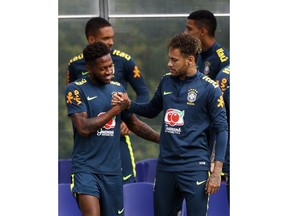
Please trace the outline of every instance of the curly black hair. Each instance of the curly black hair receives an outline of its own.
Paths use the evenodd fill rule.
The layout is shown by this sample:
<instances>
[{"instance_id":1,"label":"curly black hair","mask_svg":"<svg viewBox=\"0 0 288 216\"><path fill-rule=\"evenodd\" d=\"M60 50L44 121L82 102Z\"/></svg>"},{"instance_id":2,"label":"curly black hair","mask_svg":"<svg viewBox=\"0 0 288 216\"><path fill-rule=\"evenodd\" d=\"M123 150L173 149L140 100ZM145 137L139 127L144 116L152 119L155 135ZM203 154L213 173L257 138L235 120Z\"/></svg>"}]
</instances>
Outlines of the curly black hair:
<instances>
[{"instance_id":1,"label":"curly black hair","mask_svg":"<svg viewBox=\"0 0 288 216\"><path fill-rule=\"evenodd\" d=\"M187 57L187 56L191 55L195 57L196 61L197 59L198 54L202 52L202 46L200 41L198 38L187 34L182 33L176 35L172 38L171 39L168 45L168 48L171 49L179 49L181 54Z\"/></svg>"},{"instance_id":2,"label":"curly black hair","mask_svg":"<svg viewBox=\"0 0 288 216\"><path fill-rule=\"evenodd\" d=\"M93 64L93 62L97 59L110 53L110 49L105 43L101 42L97 42L97 43L90 44L86 46L83 51L83 55L86 63L89 64Z\"/></svg>"}]
</instances>

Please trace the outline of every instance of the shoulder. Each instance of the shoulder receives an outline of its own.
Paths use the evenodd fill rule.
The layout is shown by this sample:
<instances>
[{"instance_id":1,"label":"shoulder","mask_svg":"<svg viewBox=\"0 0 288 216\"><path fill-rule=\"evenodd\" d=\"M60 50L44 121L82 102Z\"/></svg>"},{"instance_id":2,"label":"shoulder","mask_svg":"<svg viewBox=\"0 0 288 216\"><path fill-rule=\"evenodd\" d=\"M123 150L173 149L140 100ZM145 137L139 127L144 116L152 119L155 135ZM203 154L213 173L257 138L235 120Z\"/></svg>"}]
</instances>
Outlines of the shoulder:
<instances>
[{"instance_id":1,"label":"shoulder","mask_svg":"<svg viewBox=\"0 0 288 216\"><path fill-rule=\"evenodd\" d=\"M83 55L83 53L80 54L75 56L69 60L68 65L69 65L80 60L84 60Z\"/></svg>"},{"instance_id":2,"label":"shoulder","mask_svg":"<svg viewBox=\"0 0 288 216\"><path fill-rule=\"evenodd\" d=\"M227 66L220 70L222 71L219 71L226 74L230 74L230 65Z\"/></svg>"},{"instance_id":3,"label":"shoulder","mask_svg":"<svg viewBox=\"0 0 288 216\"><path fill-rule=\"evenodd\" d=\"M216 80L220 80L224 78L230 80L230 65L229 65L225 67L220 70L216 77Z\"/></svg>"},{"instance_id":4,"label":"shoulder","mask_svg":"<svg viewBox=\"0 0 288 216\"><path fill-rule=\"evenodd\" d=\"M199 75L198 73L199 78L205 86L206 87L212 88L216 89L214 88L219 88L219 86L216 81L213 80L207 76L199 72L198 71Z\"/></svg>"},{"instance_id":5,"label":"shoulder","mask_svg":"<svg viewBox=\"0 0 288 216\"><path fill-rule=\"evenodd\" d=\"M110 84L116 86L122 86L121 83L120 83L116 81L111 81Z\"/></svg>"},{"instance_id":6,"label":"shoulder","mask_svg":"<svg viewBox=\"0 0 288 216\"><path fill-rule=\"evenodd\" d=\"M126 92L125 88L123 86L120 82L114 81L110 81L108 89L109 88L112 90L110 91L115 91Z\"/></svg>"},{"instance_id":7,"label":"shoulder","mask_svg":"<svg viewBox=\"0 0 288 216\"><path fill-rule=\"evenodd\" d=\"M228 54L230 54L230 53L227 48L224 47L224 46L217 42L215 42L212 47L214 48L212 49L216 52L218 52L222 51Z\"/></svg>"},{"instance_id":8,"label":"shoulder","mask_svg":"<svg viewBox=\"0 0 288 216\"><path fill-rule=\"evenodd\" d=\"M221 62L225 62L229 60L230 60L230 52L224 47L220 44L216 42L213 46L213 50L215 54L214 55L218 56L218 57Z\"/></svg>"},{"instance_id":9,"label":"shoulder","mask_svg":"<svg viewBox=\"0 0 288 216\"><path fill-rule=\"evenodd\" d=\"M165 74L162 76L162 79L166 79L171 78L171 73L169 72Z\"/></svg>"},{"instance_id":10,"label":"shoulder","mask_svg":"<svg viewBox=\"0 0 288 216\"><path fill-rule=\"evenodd\" d=\"M122 51L117 49L113 49L111 52L111 56L115 58L115 57L118 58L129 61L130 60L133 58L128 54Z\"/></svg>"},{"instance_id":11,"label":"shoulder","mask_svg":"<svg viewBox=\"0 0 288 216\"><path fill-rule=\"evenodd\" d=\"M82 86L87 83L87 79L85 78L82 78L78 79L74 81L67 85L67 87L71 86L72 88L72 86L77 87L78 86Z\"/></svg>"},{"instance_id":12,"label":"shoulder","mask_svg":"<svg viewBox=\"0 0 288 216\"><path fill-rule=\"evenodd\" d=\"M172 79L170 78L172 77L170 72L165 74L161 77L160 82L161 83L162 83L166 80Z\"/></svg>"},{"instance_id":13,"label":"shoulder","mask_svg":"<svg viewBox=\"0 0 288 216\"><path fill-rule=\"evenodd\" d=\"M82 91L81 89L83 89L83 88L87 82L87 79L83 78L79 79L70 83L66 86L66 91L74 92L75 94L75 90L77 92Z\"/></svg>"},{"instance_id":14,"label":"shoulder","mask_svg":"<svg viewBox=\"0 0 288 216\"><path fill-rule=\"evenodd\" d=\"M222 91L223 92L227 87L228 86L230 85L230 65L229 65L225 67L220 70L215 79L216 81L219 85Z\"/></svg>"}]
</instances>

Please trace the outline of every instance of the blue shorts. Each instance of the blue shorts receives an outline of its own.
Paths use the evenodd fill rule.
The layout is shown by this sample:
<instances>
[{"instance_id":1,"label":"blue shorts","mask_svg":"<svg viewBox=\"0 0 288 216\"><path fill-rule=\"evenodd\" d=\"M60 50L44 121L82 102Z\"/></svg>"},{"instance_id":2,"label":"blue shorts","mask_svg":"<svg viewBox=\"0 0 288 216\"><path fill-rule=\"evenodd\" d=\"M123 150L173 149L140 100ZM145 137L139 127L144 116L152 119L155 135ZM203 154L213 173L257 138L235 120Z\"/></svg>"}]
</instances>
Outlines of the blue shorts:
<instances>
[{"instance_id":1,"label":"blue shorts","mask_svg":"<svg viewBox=\"0 0 288 216\"><path fill-rule=\"evenodd\" d=\"M123 190L122 175L107 175L88 173L78 172L71 175L72 183L71 182L72 192L77 199L77 195L81 194L85 194L97 197L100 203L101 215L105 216L124 215L117 212L123 212Z\"/></svg>"},{"instance_id":2,"label":"blue shorts","mask_svg":"<svg viewBox=\"0 0 288 216\"><path fill-rule=\"evenodd\" d=\"M200 216L206 216L207 212L208 195L206 193L205 189L206 181L208 177L208 171L179 172L169 172L161 171L157 170L156 176L154 196L154 216L175 216L180 211L182 207L183 199L185 199L187 208L187 215Z\"/></svg>"}]
</instances>

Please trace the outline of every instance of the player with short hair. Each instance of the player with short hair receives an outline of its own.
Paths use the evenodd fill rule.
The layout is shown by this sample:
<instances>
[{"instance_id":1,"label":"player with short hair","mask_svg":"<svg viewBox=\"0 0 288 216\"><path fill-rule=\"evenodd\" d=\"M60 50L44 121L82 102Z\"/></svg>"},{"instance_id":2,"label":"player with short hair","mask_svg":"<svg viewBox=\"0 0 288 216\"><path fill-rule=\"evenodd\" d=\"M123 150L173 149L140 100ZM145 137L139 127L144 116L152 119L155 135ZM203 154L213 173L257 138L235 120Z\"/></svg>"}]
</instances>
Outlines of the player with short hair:
<instances>
[{"instance_id":1,"label":"player with short hair","mask_svg":"<svg viewBox=\"0 0 288 216\"><path fill-rule=\"evenodd\" d=\"M230 54L228 50L223 46L217 42L215 37L215 33L217 26L217 22L216 18L212 12L207 10L198 10L189 14L188 18L187 16L186 27L184 33L192 35L197 37L200 39L202 46L202 51L198 58L197 63L198 71L202 72L209 77L214 80L221 69L230 64Z\"/></svg>"},{"instance_id":2,"label":"player with short hair","mask_svg":"<svg viewBox=\"0 0 288 216\"><path fill-rule=\"evenodd\" d=\"M86 24L85 29L85 33L88 44L91 44L100 41L108 45L110 49L110 52L114 66L114 75L113 80L118 82L122 84L127 91L128 82L136 94L136 101L140 103L149 101L149 91L146 85L143 77L137 65L133 59L130 55L117 49L113 49L112 47L114 43L114 33L112 25L105 19L101 17L92 17ZM121 124L121 158L123 177L123 182L125 183L136 182L136 168L132 145L129 136L130 132L123 121ZM66 74L66 82L67 84L76 80L88 74L85 61L82 53L70 60L68 68Z\"/></svg>"},{"instance_id":3,"label":"player with short hair","mask_svg":"<svg viewBox=\"0 0 288 216\"><path fill-rule=\"evenodd\" d=\"M74 137L74 141L72 159L71 189L79 205L83 216L93 215L98 216L107 216L124 215L123 200L123 187L121 166L120 159L120 126L121 120L125 122L130 130L139 136L149 141L159 143L159 134L146 124L138 119L135 114L128 113L127 111L120 112L126 108L129 104L124 102L115 106L111 105L112 95L118 92L126 93L125 88L118 82L112 81L113 73L113 63L108 46L100 41L89 45L84 49L83 54L89 74L67 85L65 93L65 99L68 111L68 115L73 123Z\"/></svg>"},{"instance_id":4,"label":"player with short hair","mask_svg":"<svg viewBox=\"0 0 288 216\"><path fill-rule=\"evenodd\" d=\"M160 153L158 159L155 184L154 201L154 216L175 216L181 210L183 199L185 199L187 208L188 215L197 215L205 216L207 212L208 195L217 192L220 188L222 167L225 157L228 133L227 130L227 120L222 93L217 83L202 73L198 72L196 68L196 64L198 55L201 51L201 43L196 37L185 34L178 34L171 39L168 46L169 50L169 59L168 66L171 71L162 78L152 99L149 103L142 104L131 102L127 95L119 94L113 95L112 104L116 104L128 100L131 104L129 108L129 112L133 112L144 117L153 118L163 111L163 118L160 139ZM210 167L210 152L207 134L212 123L216 132L215 169L208 175Z\"/></svg>"}]
</instances>

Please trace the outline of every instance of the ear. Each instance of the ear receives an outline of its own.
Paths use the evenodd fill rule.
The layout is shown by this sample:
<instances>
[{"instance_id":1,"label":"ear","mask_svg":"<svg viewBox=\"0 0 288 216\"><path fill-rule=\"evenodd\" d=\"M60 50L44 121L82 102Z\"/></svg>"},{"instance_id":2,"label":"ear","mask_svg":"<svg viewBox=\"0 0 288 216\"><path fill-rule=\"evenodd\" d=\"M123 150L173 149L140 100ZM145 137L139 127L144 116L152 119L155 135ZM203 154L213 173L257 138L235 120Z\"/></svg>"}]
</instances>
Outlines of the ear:
<instances>
[{"instance_id":1,"label":"ear","mask_svg":"<svg viewBox=\"0 0 288 216\"><path fill-rule=\"evenodd\" d=\"M90 72L91 72L91 68L90 65L86 64L87 71Z\"/></svg>"},{"instance_id":2,"label":"ear","mask_svg":"<svg viewBox=\"0 0 288 216\"><path fill-rule=\"evenodd\" d=\"M87 40L89 44L95 43L95 38L92 36L88 36L88 39Z\"/></svg>"},{"instance_id":3,"label":"ear","mask_svg":"<svg viewBox=\"0 0 288 216\"><path fill-rule=\"evenodd\" d=\"M203 27L201 29L201 36L208 34L208 32L207 28Z\"/></svg>"},{"instance_id":4,"label":"ear","mask_svg":"<svg viewBox=\"0 0 288 216\"><path fill-rule=\"evenodd\" d=\"M188 65L191 66L195 65L195 60L194 56L190 55L191 56L188 56L186 60Z\"/></svg>"}]
</instances>

